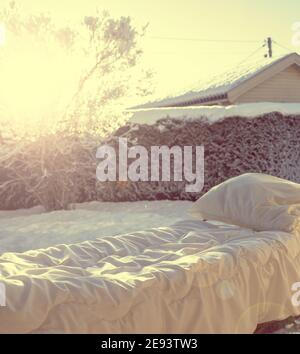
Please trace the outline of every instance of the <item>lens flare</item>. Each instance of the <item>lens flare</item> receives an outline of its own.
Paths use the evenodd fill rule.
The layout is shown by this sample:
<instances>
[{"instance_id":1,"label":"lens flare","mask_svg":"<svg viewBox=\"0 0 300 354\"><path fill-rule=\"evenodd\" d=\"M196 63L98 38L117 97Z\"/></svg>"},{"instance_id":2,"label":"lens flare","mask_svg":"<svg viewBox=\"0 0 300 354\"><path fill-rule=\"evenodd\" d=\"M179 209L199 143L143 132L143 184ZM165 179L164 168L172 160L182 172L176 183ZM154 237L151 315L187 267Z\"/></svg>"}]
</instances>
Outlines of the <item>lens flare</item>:
<instances>
[{"instance_id":1,"label":"lens flare","mask_svg":"<svg viewBox=\"0 0 300 354\"><path fill-rule=\"evenodd\" d=\"M11 34L10 39L0 50L0 88L1 96L0 109L2 113L0 119L6 119L26 130L40 129L43 125L45 129L55 123L55 119L60 117L77 86L80 65L76 56L69 55L61 48L54 43L49 42L41 43L24 38L19 39Z\"/></svg>"}]
</instances>

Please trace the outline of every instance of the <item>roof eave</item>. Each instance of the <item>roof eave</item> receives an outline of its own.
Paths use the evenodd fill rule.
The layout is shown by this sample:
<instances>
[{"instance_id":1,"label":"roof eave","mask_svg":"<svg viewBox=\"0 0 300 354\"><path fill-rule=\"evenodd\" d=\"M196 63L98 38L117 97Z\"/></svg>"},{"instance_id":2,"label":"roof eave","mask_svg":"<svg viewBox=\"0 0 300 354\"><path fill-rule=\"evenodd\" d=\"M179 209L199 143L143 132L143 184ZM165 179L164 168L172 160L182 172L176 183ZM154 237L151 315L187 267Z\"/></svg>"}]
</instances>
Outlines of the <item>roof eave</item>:
<instances>
[{"instance_id":1,"label":"roof eave","mask_svg":"<svg viewBox=\"0 0 300 354\"><path fill-rule=\"evenodd\" d=\"M221 102L226 101L228 100L228 96L227 92L221 94L210 96L205 96L196 98L191 100L187 100L174 102L170 104L166 104L154 106L151 108L155 108L182 107L188 106L203 105L210 104L216 102Z\"/></svg>"}]
</instances>

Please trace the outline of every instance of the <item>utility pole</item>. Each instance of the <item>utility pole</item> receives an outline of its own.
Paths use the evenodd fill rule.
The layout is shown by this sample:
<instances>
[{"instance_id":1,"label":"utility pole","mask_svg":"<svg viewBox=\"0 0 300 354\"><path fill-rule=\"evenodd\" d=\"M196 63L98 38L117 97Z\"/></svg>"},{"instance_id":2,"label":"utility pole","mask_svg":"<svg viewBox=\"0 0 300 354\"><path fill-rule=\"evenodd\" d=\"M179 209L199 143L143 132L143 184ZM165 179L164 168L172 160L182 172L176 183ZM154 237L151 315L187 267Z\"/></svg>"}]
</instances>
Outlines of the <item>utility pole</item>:
<instances>
[{"instance_id":1,"label":"utility pole","mask_svg":"<svg viewBox=\"0 0 300 354\"><path fill-rule=\"evenodd\" d=\"M273 56L273 47L272 49L273 42L271 37L269 37L266 39L266 43L268 48L268 53L264 56L267 58L272 58Z\"/></svg>"}]
</instances>

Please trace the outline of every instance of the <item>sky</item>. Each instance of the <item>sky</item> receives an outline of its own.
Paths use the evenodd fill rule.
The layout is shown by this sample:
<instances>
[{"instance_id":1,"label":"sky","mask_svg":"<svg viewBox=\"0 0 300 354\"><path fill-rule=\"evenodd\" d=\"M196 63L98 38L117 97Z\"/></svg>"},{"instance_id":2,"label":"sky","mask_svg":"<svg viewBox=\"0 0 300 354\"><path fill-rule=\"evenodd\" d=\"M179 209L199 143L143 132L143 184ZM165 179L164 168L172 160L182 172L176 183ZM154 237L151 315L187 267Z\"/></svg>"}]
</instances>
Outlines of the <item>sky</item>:
<instances>
[{"instance_id":1,"label":"sky","mask_svg":"<svg viewBox=\"0 0 300 354\"><path fill-rule=\"evenodd\" d=\"M264 39L269 36L292 51L300 51L300 47L292 46L292 25L296 22L300 22L300 0L273 1L269 0L156 0L22 0L21 5L27 10L50 12L64 21L75 20L94 13L96 8L105 9L115 16L131 16L138 26L149 24L147 31L142 43L144 52L143 57L143 65L155 72L156 95L160 97L174 92L178 92L198 81L207 79L213 75L224 72L246 58L263 44ZM202 42L197 39L217 40L252 41L250 42ZM274 55L281 54L289 51L274 45ZM256 54L262 56L265 52L263 48Z\"/></svg>"}]
</instances>

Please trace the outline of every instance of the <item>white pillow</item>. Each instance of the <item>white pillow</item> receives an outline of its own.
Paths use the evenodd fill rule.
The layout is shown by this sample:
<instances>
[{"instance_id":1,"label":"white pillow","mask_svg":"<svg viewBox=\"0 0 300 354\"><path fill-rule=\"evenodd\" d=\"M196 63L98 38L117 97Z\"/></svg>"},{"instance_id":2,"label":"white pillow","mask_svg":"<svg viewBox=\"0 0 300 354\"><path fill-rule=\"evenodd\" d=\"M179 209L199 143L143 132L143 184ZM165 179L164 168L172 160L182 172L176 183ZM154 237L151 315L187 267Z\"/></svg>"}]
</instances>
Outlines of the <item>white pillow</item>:
<instances>
[{"instance_id":1,"label":"white pillow","mask_svg":"<svg viewBox=\"0 0 300 354\"><path fill-rule=\"evenodd\" d=\"M259 231L274 230L289 232L300 231L300 184L295 183L275 177L263 174L249 173L228 180L213 188L196 202L191 209L190 213L197 218L215 220L248 228Z\"/></svg>"}]
</instances>

